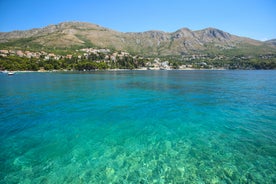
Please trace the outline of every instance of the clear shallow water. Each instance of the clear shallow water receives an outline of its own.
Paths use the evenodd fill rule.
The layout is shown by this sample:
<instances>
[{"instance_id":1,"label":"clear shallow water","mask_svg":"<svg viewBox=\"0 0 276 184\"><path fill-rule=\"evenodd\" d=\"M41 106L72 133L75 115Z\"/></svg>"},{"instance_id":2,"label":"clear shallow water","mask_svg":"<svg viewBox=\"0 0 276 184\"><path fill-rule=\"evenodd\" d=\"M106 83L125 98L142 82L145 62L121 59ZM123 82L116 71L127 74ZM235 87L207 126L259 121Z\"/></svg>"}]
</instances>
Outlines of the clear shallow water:
<instances>
[{"instance_id":1,"label":"clear shallow water","mask_svg":"<svg viewBox=\"0 0 276 184\"><path fill-rule=\"evenodd\" d=\"M0 183L276 183L276 71L121 71L117 72L100 72L76 74L70 73L24 73L13 76L0 74Z\"/></svg>"}]
</instances>

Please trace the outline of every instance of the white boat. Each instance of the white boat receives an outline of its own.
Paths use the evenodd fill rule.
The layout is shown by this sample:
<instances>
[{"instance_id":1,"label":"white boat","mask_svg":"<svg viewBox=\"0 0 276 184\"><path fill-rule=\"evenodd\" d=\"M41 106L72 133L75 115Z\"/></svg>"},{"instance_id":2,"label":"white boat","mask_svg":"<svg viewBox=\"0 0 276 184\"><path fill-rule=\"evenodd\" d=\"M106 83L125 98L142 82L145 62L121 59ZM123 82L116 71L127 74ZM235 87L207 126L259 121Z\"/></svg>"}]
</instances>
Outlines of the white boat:
<instances>
[{"instance_id":1,"label":"white boat","mask_svg":"<svg viewBox=\"0 0 276 184\"><path fill-rule=\"evenodd\" d=\"M14 75L15 73L16 72L11 72L11 71L6 74L10 75Z\"/></svg>"}]
</instances>

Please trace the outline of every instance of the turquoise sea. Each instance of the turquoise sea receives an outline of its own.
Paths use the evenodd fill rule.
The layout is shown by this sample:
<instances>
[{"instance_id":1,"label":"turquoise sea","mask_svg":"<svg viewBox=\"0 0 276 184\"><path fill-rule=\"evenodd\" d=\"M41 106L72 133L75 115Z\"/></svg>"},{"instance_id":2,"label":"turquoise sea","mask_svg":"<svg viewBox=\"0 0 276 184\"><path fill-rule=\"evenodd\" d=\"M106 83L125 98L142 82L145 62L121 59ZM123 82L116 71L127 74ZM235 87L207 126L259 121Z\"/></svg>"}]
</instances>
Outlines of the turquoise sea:
<instances>
[{"instance_id":1,"label":"turquoise sea","mask_svg":"<svg viewBox=\"0 0 276 184\"><path fill-rule=\"evenodd\" d=\"M6 184L15 183L49 183L53 184L68 183L116 183L120 184L133 183L170 183L174 184L179 183L276 183L276 71L102 71L86 73L21 73L11 76L0 74L0 183Z\"/></svg>"}]
</instances>

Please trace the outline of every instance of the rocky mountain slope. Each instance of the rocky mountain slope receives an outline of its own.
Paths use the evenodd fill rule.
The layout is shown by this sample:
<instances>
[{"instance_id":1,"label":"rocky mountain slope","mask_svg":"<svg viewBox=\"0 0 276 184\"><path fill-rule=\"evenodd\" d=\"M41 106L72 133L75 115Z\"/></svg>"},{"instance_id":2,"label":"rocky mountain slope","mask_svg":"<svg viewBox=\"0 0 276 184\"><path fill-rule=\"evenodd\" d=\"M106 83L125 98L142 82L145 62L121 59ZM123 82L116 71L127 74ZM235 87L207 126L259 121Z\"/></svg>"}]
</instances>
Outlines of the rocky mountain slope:
<instances>
[{"instance_id":1,"label":"rocky mountain slope","mask_svg":"<svg viewBox=\"0 0 276 184\"><path fill-rule=\"evenodd\" d=\"M274 46L276 46L276 39L273 39L269 40L265 41L265 42Z\"/></svg>"},{"instance_id":2,"label":"rocky mountain slope","mask_svg":"<svg viewBox=\"0 0 276 184\"><path fill-rule=\"evenodd\" d=\"M196 31L192 31L186 28L183 28L171 33L160 31L152 31L133 33L124 33L116 31L93 24L80 22L66 22L55 25L51 25L40 29L33 29L25 31L16 31L4 33L0 33L0 49L9 47L28 48L58 48L63 49L91 47L105 48L109 48L117 50L125 50L129 52L146 55L181 55L197 53L218 53L233 50L241 50L249 53L259 51L257 52L275 53L276 46L270 42L263 42L247 38L236 36L214 28L208 28Z\"/></svg>"}]
</instances>

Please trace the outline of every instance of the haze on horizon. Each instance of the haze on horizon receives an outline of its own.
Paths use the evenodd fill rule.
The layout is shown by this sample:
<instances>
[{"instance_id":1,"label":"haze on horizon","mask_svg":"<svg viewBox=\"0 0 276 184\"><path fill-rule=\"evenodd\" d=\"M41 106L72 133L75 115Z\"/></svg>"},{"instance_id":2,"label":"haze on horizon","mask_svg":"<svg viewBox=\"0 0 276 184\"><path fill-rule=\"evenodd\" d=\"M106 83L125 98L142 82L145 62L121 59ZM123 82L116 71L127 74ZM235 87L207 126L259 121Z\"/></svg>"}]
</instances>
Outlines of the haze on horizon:
<instances>
[{"instance_id":1,"label":"haze on horizon","mask_svg":"<svg viewBox=\"0 0 276 184\"><path fill-rule=\"evenodd\" d=\"M67 0L61 0L57 1L51 0L46 1L32 0L27 1L9 0L2 0L0 3L0 32L7 32L15 30L23 30L44 27L50 24L55 24L67 21L77 21L93 23L115 30L123 32L141 32L151 30L158 30L168 32L172 32L183 27L186 27L192 30L198 30L210 27L217 28L235 35L248 37L259 40L267 40L276 38L276 16L275 12L276 6L276 1L272 0L245 0L241 1L237 0L191 0L187 1L175 0L168 1L164 0L139 0L127 1L121 0L113 1L105 0L101 1L93 0L81 0L77 1Z\"/></svg>"}]
</instances>

